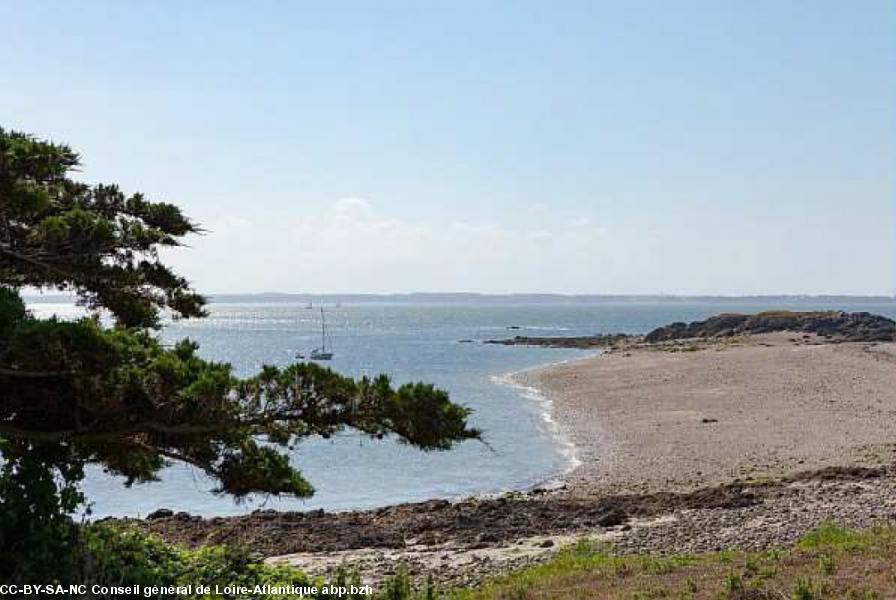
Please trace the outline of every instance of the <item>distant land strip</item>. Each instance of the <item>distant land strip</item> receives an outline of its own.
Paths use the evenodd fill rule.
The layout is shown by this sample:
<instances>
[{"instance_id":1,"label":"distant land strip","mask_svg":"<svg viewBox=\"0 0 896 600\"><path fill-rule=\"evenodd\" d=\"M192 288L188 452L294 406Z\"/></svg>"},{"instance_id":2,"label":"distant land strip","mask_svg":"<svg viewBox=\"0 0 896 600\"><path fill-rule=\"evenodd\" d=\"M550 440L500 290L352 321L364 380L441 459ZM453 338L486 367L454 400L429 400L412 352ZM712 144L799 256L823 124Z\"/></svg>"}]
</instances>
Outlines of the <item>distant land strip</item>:
<instances>
[{"instance_id":1,"label":"distant land strip","mask_svg":"<svg viewBox=\"0 0 896 600\"><path fill-rule=\"evenodd\" d=\"M383 294L364 293L346 294L332 294L263 292L247 294L225 293L211 294L207 297L213 303L286 303L290 302L309 303L374 303L489 304L564 304L675 303L698 302L725 303L754 303L768 306L777 303L838 303L847 302L870 303L896 303L896 296L889 295L750 295L740 296L718 295L679 295L559 294L506 293L502 294L476 293L436 293L426 292ZM43 293L33 291L23 295L27 303L43 303L74 302L74 296L60 293Z\"/></svg>"}]
</instances>

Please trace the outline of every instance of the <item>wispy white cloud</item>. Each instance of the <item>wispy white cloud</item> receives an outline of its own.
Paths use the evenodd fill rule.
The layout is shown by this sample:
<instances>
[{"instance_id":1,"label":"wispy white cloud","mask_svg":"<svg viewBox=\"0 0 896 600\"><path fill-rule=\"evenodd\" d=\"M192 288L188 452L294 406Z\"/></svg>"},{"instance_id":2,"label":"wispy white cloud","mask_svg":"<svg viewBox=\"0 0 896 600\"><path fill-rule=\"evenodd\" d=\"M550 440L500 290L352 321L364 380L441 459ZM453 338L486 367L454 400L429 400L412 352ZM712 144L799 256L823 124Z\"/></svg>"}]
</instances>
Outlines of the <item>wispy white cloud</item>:
<instances>
[{"instance_id":1,"label":"wispy white cloud","mask_svg":"<svg viewBox=\"0 0 896 600\"><path fill-rule=\"evenodd\" d=\"M349 217L368 217L372 215L372 208L370 202L364 198L356 197L348 197L338 200L335 204L334 209L338 215Z\"/></svg>"},{"instance_id":2,"label":"wispy white cloud","mask_svg":"<svg viewBox=\"0 0 896 600\"><path fill-rule=\"evenodd\" d=\"M545 242L551 240L553 236L553 234L547 231L535 231L527 234L526 237L530 240L538 242Z\"/></svg>"},{"instance_id":3,"label":"wispy white cloud","mask_svg":"<svg viewBox=\"0 0 896 600\"><path fill-rule=\"evenodd\" d=\"M509 225L467 220L444 224L428 221L416 221L379 213L373 203L361 197L339 199L329 208L310 214L275 219L243 215L218 215L204 224L212 233L192 241L193 249L172 252L171 259L202 289L209 291L379 291L440 290L521 291L543 289L574 291L581 271L604 262L611 243L606 239L573 229L518 229Z\"/></svg>"},{"instance_id":4,"label":"wispy white cloud","mask_svg":"<svg viewBox=\"0 0 896 600\"><path fill-rule=\"evenodd\" d=\"M249 211L237 214L195 215L210 234L188 240L192 247L170 250L164 257L205 292L256 292L260 291L363 292L440 291L606 293L724 293L817 291L826 271L825 262L781 253L773 243L790 233L768 236L770 252L757 256L753 238L732 236L727 229L701 231L697 238L688 237L688 221L646 220L627 226L609 226L590 217L540 221L536 229L523 214L501 223L472 219L417 220L381 212L375 202L356 197L340 199L317 211L287 216L265 216ZM806 246L805 254L823 252L823 238L819 232L819 244ZM846 261L832 250L825 256L827 261ZM780 282L776 288L768 284L771 272Z\"/></svg>"}]
</instances>

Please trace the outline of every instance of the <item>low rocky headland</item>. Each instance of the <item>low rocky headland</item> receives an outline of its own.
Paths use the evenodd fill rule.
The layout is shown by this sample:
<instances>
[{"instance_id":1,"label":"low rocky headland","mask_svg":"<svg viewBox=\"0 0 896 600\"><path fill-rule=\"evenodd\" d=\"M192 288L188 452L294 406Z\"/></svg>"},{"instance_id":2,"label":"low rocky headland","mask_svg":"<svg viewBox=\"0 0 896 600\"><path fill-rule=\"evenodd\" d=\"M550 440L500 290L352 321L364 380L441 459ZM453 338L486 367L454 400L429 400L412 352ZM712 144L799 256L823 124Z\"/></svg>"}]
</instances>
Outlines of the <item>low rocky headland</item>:
<instances>
[{"instance_id":1,"label":"low rocky headland","mask_svg":"<svg viewBox=\"0 0 896 600\"><path fill-rule=\"evenodd\" d=\"M804 312L780 311L768 311L755 314L726 313L705 320L688 323L678 322L653 330L644 337L644 341L650 343L689 338L715 338L749 334L763 334L783 331L817 335L829 341L851 342L874 341L894 341L896 337L896 322L886 317L865 312L822 311Z\"/></svg>"},{"instance_id":2,"label":"low rocky headland","mask_svg":"<svg viewBox=\"0 0 896 600\"><path fill-rule=\"evenodd\" d=\"M823 311L802 312L784 311L766 311L755 314L725 313L704 320L687 323L677 322L655 329L645 335L634 335L625 333L543 337L517 335L512 338L483 340L487 344L589 349L594 348L617 348L625 344L652 343L686 339L703 340L740 335L750 335L785 331L818 335L829 341L896 341L896 322L886 317L865 312ZM460 340L467 343L473 340Z\"/></svg>"},{"instance_id":3,"label":"low rocky headland","mask_svg":"<svg viewBox=\"0 0 896 600\"><path fill-rule=\"evenodd\" d=\"M771 312L754 315L721 315L700 322L664 326L643 336L606 335L589 337L594 342L562 342L555 338L515 338L498 343L603 349L602 354L520 374L521 383L539 388L554 404L554 418L575 447L579 466L563 476L559 485L497 496L405 504L373 510L335 513L258 511L248 516L210 519L160 512L135 524L174 542L195 546L211 542L240 544L271 562L289 562L313 573L328 573L344 563L357 567L366 581L378 582L405 563L418 578L429 574L448 584L473 585L487 576L550 558L560 547L582 537L605 542L621 553L671 553L768 548L788 544L827 519L858 528L896 519L896 324L892 320L866 313L817 312L809 313Z\"/></svg>"}]
</instances>

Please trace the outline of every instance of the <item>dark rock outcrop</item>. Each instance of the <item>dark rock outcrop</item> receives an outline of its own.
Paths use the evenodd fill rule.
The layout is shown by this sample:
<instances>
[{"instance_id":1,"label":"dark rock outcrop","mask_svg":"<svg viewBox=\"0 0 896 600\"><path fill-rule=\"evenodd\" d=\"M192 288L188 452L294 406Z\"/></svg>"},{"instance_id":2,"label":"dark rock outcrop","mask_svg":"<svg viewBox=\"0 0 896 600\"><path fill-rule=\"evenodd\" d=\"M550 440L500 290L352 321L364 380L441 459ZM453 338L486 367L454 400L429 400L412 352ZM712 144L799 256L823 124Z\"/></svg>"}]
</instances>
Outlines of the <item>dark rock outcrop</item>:
<instances>
[{"instance_id":1,"label":"dark rock outcrop","mask_svg":"<svg viewBox=\"0 0 896 600\"><path fill-rule=\"evenodd\" d=\"M668 492L610 495L592 498L505 496L494 498L473 498L455 502L434 500L352 512L325 512L320 510L303 512L260 510L249 515L203 519L196 517L182 519L175 515L143 521L127 519L121 521L141 528L173 543L194 547L206 544L235 544L265 556L301 552L330 552L358 548L404 548L412 538L423 544L439 544L451 540L465 547L480 548L525 537L570 533L597 526L607 528L623 525L632 518L648 518L682 509L741 508L755 505L763 500L758 489L738 483L683 493Z\"/></svg>"},{"instance_id":2,"label":"dark rock outcrop","mask_svg":"<svg viewBox=\"0 0 896 600\"><path fill-rule=\"evenodd\" d=\"M689 338L710 338L746 334L757 334L784 331L816 334L834 341L891 341L896 339L896 322L886 317L865 312L850 313L839 311L801 312L781 311L768 311L755 314L722 314L705 320L688 323L679 322L658 328L647 334L644 339L649 343Z\"/></svg>"},{"instance_id":3,"label":"dark rock outcrop","mask_svg":"<svg viewBox=\"0 0 896 600\"><path fill-rule=\"evenodd\" d=\"M518 336L508 339L485 340L484 343L489 344L535 346L555 348L565 348L582 349L610 347L629 339L628 334L599 334L591 336L563 337L538 337Z\"/></svg>"}]
</instances>

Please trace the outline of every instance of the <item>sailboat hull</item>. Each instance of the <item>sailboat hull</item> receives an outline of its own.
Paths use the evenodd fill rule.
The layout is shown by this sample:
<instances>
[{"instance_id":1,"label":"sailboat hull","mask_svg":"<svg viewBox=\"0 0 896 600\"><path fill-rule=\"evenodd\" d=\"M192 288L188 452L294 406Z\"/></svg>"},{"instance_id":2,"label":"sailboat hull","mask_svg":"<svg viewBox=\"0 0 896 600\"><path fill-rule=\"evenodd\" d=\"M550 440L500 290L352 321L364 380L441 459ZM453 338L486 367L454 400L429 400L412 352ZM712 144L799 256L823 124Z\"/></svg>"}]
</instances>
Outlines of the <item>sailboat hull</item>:
<instances>
[{"instance_id":1,"label":"sailboat hull","mask_svg":"<svg viewBox=\"0 0 896 600\"><path fill-rule=\"evenodd\" d=\"M320 347L313 349L310 354L310 359L324 361L330 360L334 357L334 352L327 350L327 342L326 321L323 307L321 307L321 343Z\"/></svg>"}]
</instances>

